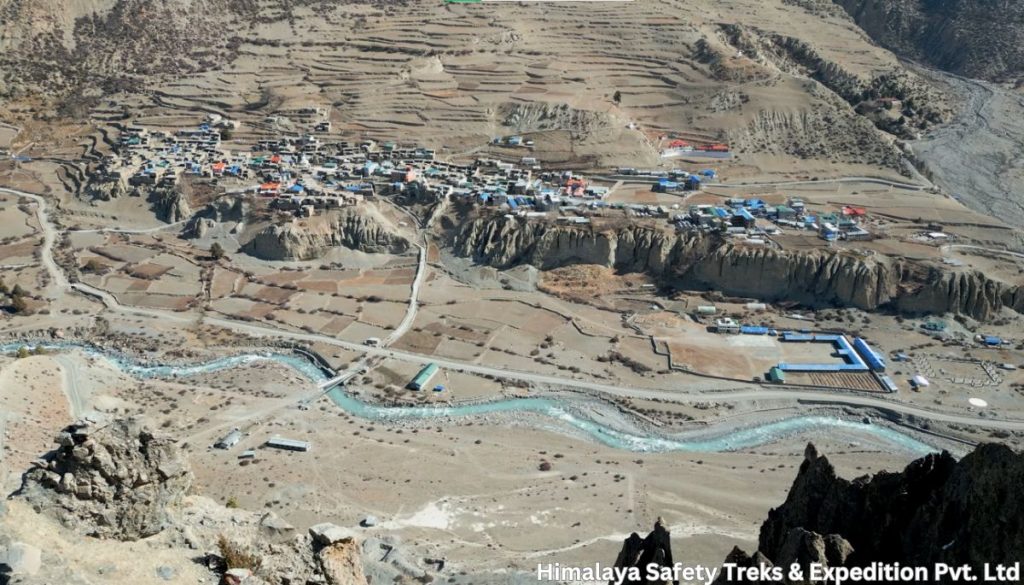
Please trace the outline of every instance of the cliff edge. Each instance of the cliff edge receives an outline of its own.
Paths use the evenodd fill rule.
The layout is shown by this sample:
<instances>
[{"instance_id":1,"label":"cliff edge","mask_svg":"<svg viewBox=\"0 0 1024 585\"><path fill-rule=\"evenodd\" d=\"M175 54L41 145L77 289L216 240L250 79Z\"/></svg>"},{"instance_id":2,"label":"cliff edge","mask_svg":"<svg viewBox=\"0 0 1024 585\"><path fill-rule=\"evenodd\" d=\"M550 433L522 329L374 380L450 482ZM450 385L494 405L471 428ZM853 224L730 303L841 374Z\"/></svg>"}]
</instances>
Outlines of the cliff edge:
<instances>
[{"instance_id":1,"label":"cliff edge","mask_svg":"<svg viewBox=\"0 0 1024 585\"><path fill-rule=\"evenodd\" d=\"M526 263L543 270L576 264L595 264L626 272L640 272L685 288L717 290L729 295L753 297L767 301L795 301L812 307L831 306L854 307L865 310L890 309L909 314L957 313L988 321L1006 308L1024 314L1024 288L993 279L978 271L958 271L903 258L844 250L789 251L735 244L713 233L675 233L639 225L575 226L519 221L514 218L481 218L464 222L451 238L453 253L502 270Z\"/></svg>"},{"instance_id":2,"label":"cliff edge","mask_svg":"<svg viewBox=\"0 0 1024 585\"><path fill-rule=\"evenodd\" d=\"M265 260L280 260L301 261L319 258L331 248L341 246L362 252L400 254L408 250L410 246L408 240L393 231L379 218L371 214L368 209L349 209L304 221L295 221L281 225L275 224L269 225L260 230L242 247L242 251L252 256Z\"/></svg>"}]
</instances>

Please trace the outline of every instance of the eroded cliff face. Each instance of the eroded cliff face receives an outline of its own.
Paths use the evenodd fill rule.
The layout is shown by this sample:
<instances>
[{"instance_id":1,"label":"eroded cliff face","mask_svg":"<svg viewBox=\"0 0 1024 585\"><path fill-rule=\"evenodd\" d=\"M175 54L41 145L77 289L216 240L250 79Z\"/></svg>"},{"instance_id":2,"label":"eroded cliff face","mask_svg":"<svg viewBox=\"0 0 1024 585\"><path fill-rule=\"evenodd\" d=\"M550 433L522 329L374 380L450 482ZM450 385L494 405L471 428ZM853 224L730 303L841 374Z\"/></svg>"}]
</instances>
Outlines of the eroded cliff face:
<instances>
[{"instance_id":1,"label":"eroded cliff face","mask_svg":"<svg viewBox=\"0 0 1024 585\"><path fill-rule=\"evenodd\" d=\"M641 272L691 288L706 288L732 295L753 297L769 301L793 301L812 306L848 306L868 310L891 308L908 313L959 313L984 321L1005 308L1024 313L1024 289L991 279L978 272L951 272L940 268L876 254L870 255L831 251L795 252L732 244L717 235L697 233L675 234L653 228L631 225L607 229L528 222L507 218L483 218L466 222L451 239L454 253L500 269L528 263L544 270L572 264L596 264L627 272Z\"/></svg>"},{"instance_id":2,"label":"eroded cliff face","mask_svg":"<svg viewBox=\"0 0 1024 585\"><path fill-rule=\"evenodd\" d=\"M159 186L149 189L146 196L158 218L165 222L172 223L183 221L192 215L192 210L186 194L174 187L163 187ZM145 188L139 191L146 192Z\"/></svg>"},{"instance_id":3,"label":"eroded cliff face","mask_svg":"<svg viewBox=\"0 0 1024 585\"><path fill-rule=\"evenodd\" d=\"M347 210L324 217L320 217L309 223L294 222L282 225L270 225L257 232L253 238L242 247L243 252L265 260L312 260L320 257L332 247L342 246L363 252L401 254L409 249L409 242L401 236L391 231L381 222L367 214L354 209Z\"/></svg>"},{"instance_id":4,"label":"eroded cliff face","mask_svg":"<svg viewBox=\"0 0 1024 585\"><path fill-rule=\"evenodd\" d=\"M223 222L245 222L250 212L250 205L245 198L220 198L203 207L190 218L182 233L183 237L190 238L204 238L210 229Z\"/></svg>"},{"instance_id":5,"label":"eroded cliff face","mask_svg":"<svg viewBox=\"0 0 1024 585\"><path fill-rule=\"evenodd\" d=\"M127 196L130 192L127 181L120 176L104 174L91 175L82 192L89 200L108 201Z\"/></svg>"}]
</instances>

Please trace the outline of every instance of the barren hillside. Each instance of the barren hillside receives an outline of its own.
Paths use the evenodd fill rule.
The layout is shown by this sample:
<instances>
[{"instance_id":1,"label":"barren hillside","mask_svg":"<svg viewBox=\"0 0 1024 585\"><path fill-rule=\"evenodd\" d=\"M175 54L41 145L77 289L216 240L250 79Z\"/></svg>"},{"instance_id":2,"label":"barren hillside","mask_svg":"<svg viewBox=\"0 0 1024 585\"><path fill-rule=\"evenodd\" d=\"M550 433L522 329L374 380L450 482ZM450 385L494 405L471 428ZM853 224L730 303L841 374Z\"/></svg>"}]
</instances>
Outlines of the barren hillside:
<instances>
[{"instance_id":1,"label":"barren hillside","mask_svg":"<svg viewBox=\"0 0 1024 585\"><path fill-rule=\"evenodd\" d=\"M351 133L384 138L401 137L462 152L502 133L533 132L543 135L538 152L549 163L652 164L657 161L656 137L670 132L697 140L728 140L743 152L785 159L837 161L898 169L900 156L887 136L903 136L941 117L941 107L889 53L878 48L845 16L822 17L779 0L724 5L708 1L637 2L621 5L536 4L446 5L440 2L395 3L186 0L93 2L64 0L59 8L37 1L0 3L5 24L0 41L3 76L0 91L9 109L28 115L18 106L45 95L51 109L31 107L32 115L106 121L122 119L126 112L150 122L170 122L175 112L215 111L239 117L313 105L330 108L336 126ZM880 97L917 100L915 115L891 122L858 114L860 102Z\"/></svg>"}]
</instances>

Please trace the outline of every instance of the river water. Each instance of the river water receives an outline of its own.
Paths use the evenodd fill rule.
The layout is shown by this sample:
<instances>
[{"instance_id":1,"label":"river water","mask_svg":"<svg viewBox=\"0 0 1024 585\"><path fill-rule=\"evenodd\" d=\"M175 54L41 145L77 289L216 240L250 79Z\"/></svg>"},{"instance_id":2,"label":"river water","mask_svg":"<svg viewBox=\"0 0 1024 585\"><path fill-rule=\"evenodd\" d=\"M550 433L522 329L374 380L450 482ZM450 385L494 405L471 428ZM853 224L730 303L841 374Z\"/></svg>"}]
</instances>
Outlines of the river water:
<instances>
[{"instance_id":1,"label":"river water","mask_svg":"<svg viewBox=\"0 0 1024 585\"><path fill-rule=\"evenodd\" d=\"M918 455L934 452L935 448L909 435L881 425L868 424L830 416L797 416L743 428L725 430L705 429L672 435L632 432L593 420L582 414L583 409L572 408L572 400L583 402L586 398L540 398L508 399L453 406L385 406L368 403L345 391L343 387L335 387L327 395L339 407L355 417L376 422L396 422L416 420L446 419L507 414L528 413L549 419L602 444L617 449L639 452L685 451L690 452L720 452L747 449L809 434L829 433L831 437L841 436L855 443L866 441ZM48 351L80 350L88 355L106 360L123 372L140 379L175 379L211 373L262 361L272 361L293 369L314 383L327 380L325 373L308 359L297 354L258 352L218 358L203 362L184 364L150 364L119 353L72 342L39 344ZM24 343L0 344L0 352L9 354L17 351Z\"/></svg>"}]
</instances>

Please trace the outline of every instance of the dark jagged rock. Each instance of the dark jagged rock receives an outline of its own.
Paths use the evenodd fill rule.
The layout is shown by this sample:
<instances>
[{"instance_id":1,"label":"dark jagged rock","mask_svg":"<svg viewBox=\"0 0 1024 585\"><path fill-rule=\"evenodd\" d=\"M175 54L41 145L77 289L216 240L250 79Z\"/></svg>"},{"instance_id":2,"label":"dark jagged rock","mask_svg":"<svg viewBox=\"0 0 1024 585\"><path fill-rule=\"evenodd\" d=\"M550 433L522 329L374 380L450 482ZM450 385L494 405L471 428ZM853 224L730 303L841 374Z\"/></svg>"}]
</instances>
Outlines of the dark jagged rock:
<instances>
[{"instance_id":1,"label":"dark jagged rock","mask_svg":"<svg viewBox=\"0 0 1024 585\"><path fill-rule=\"evenodd\" d=\"M651 532L644 539L634 532L626 539L615 563L615 568L627 568L634 567L640 570L641 580L624 580L622 585L661 585L661 581L650 581L642 577L648 573L647 568L653 564L659 567L670 567L674 565L671 547L670 534L659 518ZM674 585L678 585L678 581L673 581Z\"/></svg>"},{"instance_id":2,"label":"dark jagged rock","mask_svg":"<svg viewBox=\"0 0 1024 585\"><path fill-rule=\"evenodd\" d=\"M948 453L929 455L910 464L904 471L848 480L837 477L832 464L809 444L801 468L784 504L770 512L759 533L759 549L754 558L735 548L726 561L744 567L767 563L788 567L791 563L854 567L880 563L899 563L905 566L930 567L938 563L973 566L979 575L985 563L1006 565L1019 561L1024 547L1024 495L1019 488L1024 480L1024 456L1001 444L984 444L958 462Z\"/></svg>"},{"instance_id":3,"label":"dark jagged rock","mask_svg":"<svg viewBox=\"0 0 1024 585\"><path fill-rule=\"evenodd\" d=\"M170 521L169 511L180 503L191 483L192 475L177 445L171 440L156 437L137 419L119 419L108 424L78 423L67 428L56 437L58 448L25 474L22 489L18 492L38 511L53 516L71 529L96 537L123 540L137 540L160 532Z\"/></svg>"}]
</instances>

